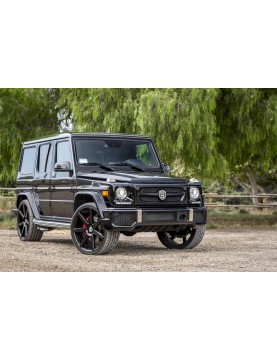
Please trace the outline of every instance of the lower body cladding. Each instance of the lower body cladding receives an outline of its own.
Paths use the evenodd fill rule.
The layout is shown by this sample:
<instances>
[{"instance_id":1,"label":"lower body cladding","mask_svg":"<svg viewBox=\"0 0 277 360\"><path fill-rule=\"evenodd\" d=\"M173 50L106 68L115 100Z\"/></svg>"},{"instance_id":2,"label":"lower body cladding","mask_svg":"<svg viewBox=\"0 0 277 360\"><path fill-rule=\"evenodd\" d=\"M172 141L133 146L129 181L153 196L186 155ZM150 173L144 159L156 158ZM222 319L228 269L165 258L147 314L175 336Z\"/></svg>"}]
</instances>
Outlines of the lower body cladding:
<instances>
[{"instance_id":1,"label":"lower body cladding","mask_svg":"<svg viewBox=\"0 0 277 360\"><path fill-rule=\"evenodd\" d=\"M195 228L206 224L207 215L206 208L202 207L200 208L192 208L156 209L114 209L116 208L109 209L103 212L104 218L102 223L108 229L115 229L120 231L139 232L144 231L148 232L151 231L155 232L162 231L170 231L183 230L188 227Z\"/></svg>"}]
</instances>

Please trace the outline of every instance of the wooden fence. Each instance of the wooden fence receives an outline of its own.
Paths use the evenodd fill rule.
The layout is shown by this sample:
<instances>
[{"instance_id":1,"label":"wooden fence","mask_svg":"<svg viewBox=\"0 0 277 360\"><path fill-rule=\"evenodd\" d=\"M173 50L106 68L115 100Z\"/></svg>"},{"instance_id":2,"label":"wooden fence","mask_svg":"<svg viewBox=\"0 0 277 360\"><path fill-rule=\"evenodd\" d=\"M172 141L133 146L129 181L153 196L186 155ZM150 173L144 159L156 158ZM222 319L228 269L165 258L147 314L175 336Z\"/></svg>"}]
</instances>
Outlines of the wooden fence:
<instances>
[{"instance_id":1,"label":"wooden fence","mask_svg":"<svg viewBox=\"0 0 277 360\"><path fill-rule=\"evenodd\" d=\"M264 209L268 209L272 210L277 209L277 194L269 194L247 195L220 195L212 193L204 193L205 205L209 208L214 208L231 209L233 208L238 209L245 208L262 210ZM247 204L240 204L245 199L252 200ZM254 198L258 199L258 204L253 204L253 200ZM229 200L235 200L239 200L239 203L233 203Z\"/></svg>"},{"instance_id":2,"label":"wooden fence","mask_svg":"<svg viewBox=\"0 0 277 360\"><path fill-rule=\"evenodd\" d=\"M205 203L206 207L210 208L223 209L238 209L242 208L257 209L261 210L266 209L270 209L272 210L277 209L277 194L259 194L255 196L253 195L220 195L213 193L204 193ZM0 198L14 197L15 188L0 188ZM244 199L250 199L252 203L247 204L243 204L239 203L239 204L230 203L230 199L238 199L240 203ZM259 202L257 205L253 204L252 201L253 198L258 198Z\"/></svg>"}]
</instances>

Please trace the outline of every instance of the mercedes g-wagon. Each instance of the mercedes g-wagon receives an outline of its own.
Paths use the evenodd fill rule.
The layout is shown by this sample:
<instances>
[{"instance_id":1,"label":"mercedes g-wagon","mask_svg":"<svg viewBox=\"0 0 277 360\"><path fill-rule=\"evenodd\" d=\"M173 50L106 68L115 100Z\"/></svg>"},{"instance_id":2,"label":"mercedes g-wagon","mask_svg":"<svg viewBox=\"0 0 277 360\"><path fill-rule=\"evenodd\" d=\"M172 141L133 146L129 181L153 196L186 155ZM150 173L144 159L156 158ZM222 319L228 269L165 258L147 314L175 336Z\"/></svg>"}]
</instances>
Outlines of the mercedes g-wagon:
<instances>
[{"instance_id":1,"label":"mercedes g-wagon","mask_svg":"<svg viewBox=\"0 0 277 360\"><path fill-rule=\"evenodd\" d=\"M152 139L145 136L118 134L74 133L59 135L23 143L16 185L17 196L15 213L17 218L17 228L20 241L39 241L45 231L57 228L70 228L73 242L80 252L90 255L107 254L116 247L120 233L130 237L138 232L156 232L159 239L164 246L170 249L191 249L198 245L204 236L206 213L203 200L201 184L194 178L189 181L169 176L169 167L161 162Z\"/></svg>"}]
</instances>

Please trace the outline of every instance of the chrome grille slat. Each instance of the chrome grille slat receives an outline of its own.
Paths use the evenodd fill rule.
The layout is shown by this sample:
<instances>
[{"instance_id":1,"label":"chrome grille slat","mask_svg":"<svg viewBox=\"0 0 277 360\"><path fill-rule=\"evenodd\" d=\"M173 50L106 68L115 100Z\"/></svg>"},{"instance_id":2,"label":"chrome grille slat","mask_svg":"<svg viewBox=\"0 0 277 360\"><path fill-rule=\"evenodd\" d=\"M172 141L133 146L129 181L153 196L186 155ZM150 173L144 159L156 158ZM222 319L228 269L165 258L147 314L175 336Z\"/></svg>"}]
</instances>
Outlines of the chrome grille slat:
<instances>
[{"instance_id":1,"label":"chrome grille slat","mask_svg":"<svg viewBox=\"0 0 277 360\"><path fill-rule=\"evenodd\" d=\"M161 205L169 203L184 204L186 203L186 191L184 188L176 187L165 187L161 186L159 187L143 187L138 190L138 202L141 203L148 203L157 204ZM160 200L159 195L159 191L161 190L165 190L167 194L165 200Z\"/></svg>"}]
</instances>

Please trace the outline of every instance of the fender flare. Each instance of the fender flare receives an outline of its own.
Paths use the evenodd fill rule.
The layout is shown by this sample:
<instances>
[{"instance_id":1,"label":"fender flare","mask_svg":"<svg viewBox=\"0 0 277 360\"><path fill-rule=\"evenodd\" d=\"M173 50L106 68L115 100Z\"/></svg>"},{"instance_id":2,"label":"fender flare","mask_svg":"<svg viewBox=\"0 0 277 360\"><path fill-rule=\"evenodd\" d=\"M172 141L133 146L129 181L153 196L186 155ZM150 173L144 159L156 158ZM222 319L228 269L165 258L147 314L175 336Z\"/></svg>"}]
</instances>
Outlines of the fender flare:
<instances>
[{"instance_id":1,"label":"fender flare","mask_svg":"<svg viewBox=\"0 0 277 360\"><path fill-rule=\"evenodd\" d=\"M29 192L21 192L17 194L17 207L18 209L20 202L19 204L19 200L18 202L20 196L22 196L26 197L29 202L33 212L34 216L36 219L40 219L39 209L38 211L39 204L37 200L34 197L33 193Z\"/></svg>"},{"instance_id":2,"label":"fender flare","mask_svg":"<svg viewBox=\"0 0 277 360\"><path fill-rule=\"evenodd\" d=\"M107 210L107 207L103 198L100 192L94 191L80 191L76 193L74 199L74 208L75 206L75 202L78 195L87 195L91 197L96 206L101 218L104 218L103 212Z\"/></svg>"}]
</instances>

